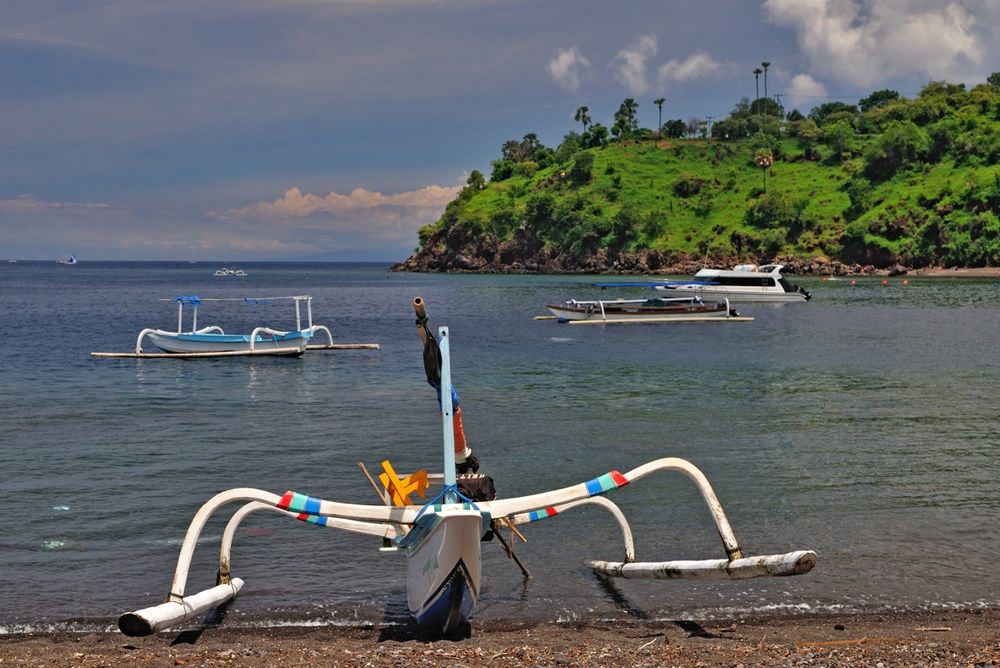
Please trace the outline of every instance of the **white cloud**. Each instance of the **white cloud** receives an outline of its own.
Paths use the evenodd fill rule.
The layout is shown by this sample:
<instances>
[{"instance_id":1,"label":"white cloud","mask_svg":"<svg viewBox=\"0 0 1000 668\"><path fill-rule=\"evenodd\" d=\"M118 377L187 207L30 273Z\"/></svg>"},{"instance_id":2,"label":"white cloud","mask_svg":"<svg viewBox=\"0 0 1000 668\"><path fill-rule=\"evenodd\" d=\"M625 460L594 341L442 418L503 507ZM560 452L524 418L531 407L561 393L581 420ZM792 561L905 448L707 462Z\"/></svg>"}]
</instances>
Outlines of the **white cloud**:
<instances>
[{"instance_id":1,"label":"white cloud","mask_svg":"<svg viewBox=\"0 0 1000 668\"><path fill-rule=\"evenodd\" d=\"M616 78L625 85L632 94L641 95L648 91L649 87L646 70L647 62L657 54L657 42L655 37L651 35L643 35L638 37L632 45L618 52L613 65L616 69Z\"/></svg>"},{"instance_id":2,"label":"white cloud","mask_svg":"<svg viewBox=\"0 0 1000 668\"><path fill-rule=\"evenodd\" d=\"M723 65L704 52L696 52L684 60L673 59L660 66L658 72L658 78L660 85L665 87L669 81L682 82L718 73Z\"/></svg>"},{"instance_id":3,"label":"white cloud","mask_svg":"<svg viewBox=\"0 0 1000 668\"><path fill-rule=\"evenodd\" d=\"M582 54L576 46L566 49L560 49L547 66L548 72L559 86L569 92L574 93L580 88L582 74L590 68L590 63Z\"/></svg>"},{"instance_id":4,"label":"white cloud","mask_svg":"<svg viewBox=\"0 0 1000 668\"><path fill-rule=\"evenodd\" d=\"M798 74L792 78L789 85L786 104L791 108L803 106L809 108L823 102L823 98L827 97L828 93L824 85L816 80L810 74Z\"/></svg>"},{"instance_id":5,"label":"white cloud","mask_svg":"<svg viewBox=\"0 0 1000 668\"><path fill-rule=\"evenodd\" d=\"M460 188L431 185L418 190L388 195L358 187L347 195L331 192L323 197L309 193L303 194L297 186L287 190L282 197L272 202L261 202L247 206L228 210L222 213L209 213L212 217L227 219L267 218L280 219L302 218L316 214L328 214L334 216L369 216L385 220L398 218L407 214L423 213L440 214L446 204L455 197Z\"/></svg>"},{"instance_id":6,"label":"white cloud","mask_svg":"<svg viewBox=\"0 0 1000 668\"><path fill-rule=\"evenodd\" d=\"M799 45L815 73L852 85L870 86L892 76L916 74L938 79L973 81L981 80L986 49L981 33L988 28L975 14L988 11L981 0L954 0L947 2L928 0L765 0L764 9L769 19L779 25L790 26L797 32Z\"/></svg>"},{"instance_id":7,"label":"white cloud","mask_svg":"<svg viewBox=\"0 0 1000 668\"><path fill-rule=\"evenodd\" d=\"M109 204L101 203L59 202L47 201L30 194L23 194L11 199L0 199L0 212L9 213L30 213L57 212L70 214L108 210L116 208Z\"/></svg>"},{"instance_id":8,"label":"white cloud","mask_svg":"<svg viewBox=\"0 0 1000 668\"><path fill-rule=\"evenodd\" d=\"M364 239L367 244L409 244L415 241L417 229L438 219L447 203L454 199L461 187L429 186L414 191L388 194L357 188L348 194L333 192L323 196L303 192L297 187L290 188L278 199L268 202L260 202L219 212L207 211L209 217L228 226L234 225L238 227L246 225L261 232L266 228L272 237L289 241L302 234L309 234L320 244L336 235L347 235Z\"/></svg>"}]
</instances>

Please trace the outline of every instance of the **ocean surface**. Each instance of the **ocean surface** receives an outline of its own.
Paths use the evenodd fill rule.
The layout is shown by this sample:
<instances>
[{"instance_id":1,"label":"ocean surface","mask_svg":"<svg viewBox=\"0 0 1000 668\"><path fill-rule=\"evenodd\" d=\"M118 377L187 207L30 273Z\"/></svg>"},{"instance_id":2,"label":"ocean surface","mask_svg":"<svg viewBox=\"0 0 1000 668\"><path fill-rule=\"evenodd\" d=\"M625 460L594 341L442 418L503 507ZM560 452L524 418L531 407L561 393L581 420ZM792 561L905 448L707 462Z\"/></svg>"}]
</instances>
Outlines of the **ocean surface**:
<instances>
[{"instance_id":1,"label":"ocean surface","mask_svg":"<svg viewBox=\"0 0 1000 668\"><path fill-rule=\"evenodd\" d=\"M385 458L399 471L440 470L441 432L434 392L426 383L410 300L424 297L433 326L450 326L454 378L470 443L503 498L559 488L667 456L687 458L706 472L746 553L766 554L814 548L819 564L807 576L734 582L601 580L582 565L587 558L618 560L624 555L621 532L600 508L579 509L523 528L529 542L515 547L534 577L526 580L494 543L483 544L483 593L473 618L549 620L641 618L699 619L766 612L801 614L896 609L975 608L1000 604L994 559L1000 548L1000 286L993 280L894 278L827 281L793 278L814 294L808 304L740 306L754 322L580 327L533 319L548 301L642 294L635 290L597 291L593 277L393 274L377 264L244 264L248 277L213 277L221 263L81 262L74 266L24 261L0 266L0 631L114 629L118 614L161 602L168 592L181 540L198 506L225 488L245 486L360 503L378 502L357 464L376 470ZM377 539L318 528L266 513L246 519L233 545L233 573L247 582L224 619L230 625L397 623L406 620L404 557L379 552ZM298 359L111 360L90 358L91 351L131 351L141 329L176 327L175 294L205 297L313 296L314 322L328 326L337 342L376 342L380 350L311 352ZM682 476L664 472L612 493L633 526L638 560L724 558L721 541L695 488ZM217 324L234 333L260 325L291 328L295 315L289 303L209 302L199 311L199 326ZM194 558L188 593L213 585L224 515L210 522Z\"/></svg>"}]
</instances>

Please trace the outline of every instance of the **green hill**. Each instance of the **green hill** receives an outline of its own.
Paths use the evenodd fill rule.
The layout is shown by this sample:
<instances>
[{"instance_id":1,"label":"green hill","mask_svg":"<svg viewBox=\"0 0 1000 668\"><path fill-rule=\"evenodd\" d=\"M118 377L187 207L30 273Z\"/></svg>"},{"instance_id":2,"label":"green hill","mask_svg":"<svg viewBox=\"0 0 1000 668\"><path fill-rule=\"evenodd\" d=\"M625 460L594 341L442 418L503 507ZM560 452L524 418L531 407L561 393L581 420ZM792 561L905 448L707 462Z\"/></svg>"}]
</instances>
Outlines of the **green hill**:
<instances>
[{"instance_id":1,"label":"green hill","mask_svg":"<svg viewBox=\"0 0 1000 668\"><path fill-rule=\"evenodd\" d=\"M550 272L607 272L688 271L697 265L765 261L779 258L801 271L840 271L868 267L999 266L1000 260L1000 73L968 91L963 86L932 81L911 101L892 91L877 91L854 106L836 102L818 106L806 118L796 111L786 114L773 100L741 101L730 115L711 129L688 123L700 138L686 138L682 121L668 121L658 133L637 127L634 100L625 100L610 131L599 124L584 126L584 133L569 132L557 148L544 147L533 134L505 143L488 181L477 170L437 223L420 229L418 251L395 269L423 271Z\"/></svg>"}]
</instances>

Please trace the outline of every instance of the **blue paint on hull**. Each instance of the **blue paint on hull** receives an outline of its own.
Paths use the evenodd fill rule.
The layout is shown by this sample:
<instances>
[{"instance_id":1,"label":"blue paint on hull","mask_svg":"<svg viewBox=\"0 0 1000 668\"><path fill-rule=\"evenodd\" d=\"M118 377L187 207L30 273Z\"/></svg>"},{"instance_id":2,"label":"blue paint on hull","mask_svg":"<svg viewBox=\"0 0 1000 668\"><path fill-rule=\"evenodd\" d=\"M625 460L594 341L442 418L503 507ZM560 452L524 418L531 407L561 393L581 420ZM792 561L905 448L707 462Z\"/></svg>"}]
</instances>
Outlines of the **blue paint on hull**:
<instances>
[{"instance_id":1,"label":"blue paint on hull","mask_svg":"<svg viewBox=\"0 0 1000 668\"><path fill-rule=\"evenodd\" d=\"M414 617L418 623L447 635L454 633L459 626L468 621L478 593L472 590L472 579L464 562L459 560L442 584L428 599L422 608Z\"/></svg>"}]
</instances>

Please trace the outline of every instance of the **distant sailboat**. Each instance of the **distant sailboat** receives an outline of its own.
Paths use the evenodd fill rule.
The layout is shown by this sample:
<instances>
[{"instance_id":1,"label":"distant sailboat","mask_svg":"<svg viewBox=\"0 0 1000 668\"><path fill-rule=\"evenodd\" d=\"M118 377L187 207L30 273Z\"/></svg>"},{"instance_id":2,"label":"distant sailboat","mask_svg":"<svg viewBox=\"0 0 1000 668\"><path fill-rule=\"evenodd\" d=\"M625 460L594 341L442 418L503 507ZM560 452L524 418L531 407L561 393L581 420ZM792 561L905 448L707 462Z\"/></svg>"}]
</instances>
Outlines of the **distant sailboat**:
<instances>
[{"instance_id":1,"label":"distant sailboat","mask_svg":"<svg viewBox=\"0 0 1000 668\"><path fill-rule=\"evenodd\" d=\"M66 265L75 265L78 261L76 255L71 255L67 260L59 259L58 263Z\"/></svg>"}]
</instances>

